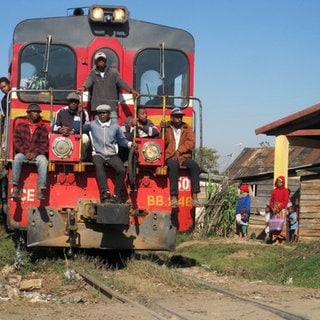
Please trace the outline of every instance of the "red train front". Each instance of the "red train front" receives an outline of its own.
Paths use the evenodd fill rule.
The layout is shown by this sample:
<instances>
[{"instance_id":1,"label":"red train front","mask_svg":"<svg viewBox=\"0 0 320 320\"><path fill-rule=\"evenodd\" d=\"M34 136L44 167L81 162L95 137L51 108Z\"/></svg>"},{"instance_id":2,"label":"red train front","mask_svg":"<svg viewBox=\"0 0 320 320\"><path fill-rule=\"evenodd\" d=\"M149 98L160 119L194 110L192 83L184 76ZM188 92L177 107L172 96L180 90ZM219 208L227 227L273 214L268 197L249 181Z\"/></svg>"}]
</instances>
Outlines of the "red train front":
<instances>
[{"instance_id":1,"label":"red train front","mask_svg":"<svg viewBox=\"0 0 320 320\"><path fill-rule=\"evenodd\" d=\"M24 164L21 178L21 199L9 199L6 211L10 228L26 230L28 246L99 248L108 249L138 249L171 250L175 248L176 233L190 231L194 226L194 209L191 204L190 179L187 169L181 169L179 184L179 208L173 210L170 206L169 183L164 158L164 135L154 139L136 138L137 153L131 152L125 165L127 172L122 197L126 202L122 204L101 204L94 166L89 155L86 160L81 161L81 135L62 136L52 132L52 122L58 109L67 104L66 95L83 84L94 63L93 57L100 50L106 54L108 63L119 70L121 77L142 95L135 101L131 93L121 92L118 104L118 120L121 125L128 116L133 116L140 105L147 107L148 118L160 128L160 120L168 120L172 107L184 108L184 121L195 126L195 104L201 106L199 99L193 98L194 39L188 32L175 28L129 19L127 9L123 7L92 6L86 15L81 9L74 10L74 14L64 17L25 20L17 25L14 32L11 61L9 67L9 75L12 85L3 135L5 154L1 160L8 167L8 194L12 189L12 161L14 157L13 140L14 127L24 118L29 103L37 103L42 109L41 115L50 133L49 160L45 200L36 199L37 171L34 163ZM81 106L87 109L92 120L94 115L90 113L90 92L86 91L81 97ZM113 170L107 166L109 186L113 192L115 178Z\"/></svg>"}]
</instances>

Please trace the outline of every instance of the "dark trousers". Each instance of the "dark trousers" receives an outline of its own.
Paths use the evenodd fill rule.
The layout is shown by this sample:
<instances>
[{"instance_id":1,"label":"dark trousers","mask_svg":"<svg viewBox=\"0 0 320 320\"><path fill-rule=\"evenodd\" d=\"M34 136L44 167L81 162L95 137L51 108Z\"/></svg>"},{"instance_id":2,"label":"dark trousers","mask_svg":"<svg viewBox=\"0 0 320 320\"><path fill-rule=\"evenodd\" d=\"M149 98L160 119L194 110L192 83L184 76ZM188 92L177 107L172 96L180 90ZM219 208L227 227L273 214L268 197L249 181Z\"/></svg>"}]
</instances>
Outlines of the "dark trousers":
<instances>
[{"instance_id":1,"label":"dark trousers","mask_svg":"<svg viewBox=\"0 0 320 320\"><path fill-rule=\"evenodd\" d=\"M100 193L102 195L107 192L109 192L109 188L107 184L107 177L105 165L108 164L114 169L116 174L115 178L115 182L114 195L120 196L125 177L125 168L123 163L121 159L116 155L111 157L107 160L103 159L100 155L94 155L92 160L96 170L96 177Z\"/></svg>"},{"instance_id":2,"label":"dark trousers","mask_svg":"<svg viewBox=\"0 0 320 320\"><path fill-rule=\"evenodd\" d=\"M199 193L200 191L200 168L196 161L190 158L188 158L181 164L184 166L189 170L191 178L191 193ZM166 163L168 167L169 171L170 189L170 195L173 196L177 196L179 192L178 188L179 172L179 166L180 168L178 161L171 158L169 159L168 159Z\"/></svg>"}]
</instances>

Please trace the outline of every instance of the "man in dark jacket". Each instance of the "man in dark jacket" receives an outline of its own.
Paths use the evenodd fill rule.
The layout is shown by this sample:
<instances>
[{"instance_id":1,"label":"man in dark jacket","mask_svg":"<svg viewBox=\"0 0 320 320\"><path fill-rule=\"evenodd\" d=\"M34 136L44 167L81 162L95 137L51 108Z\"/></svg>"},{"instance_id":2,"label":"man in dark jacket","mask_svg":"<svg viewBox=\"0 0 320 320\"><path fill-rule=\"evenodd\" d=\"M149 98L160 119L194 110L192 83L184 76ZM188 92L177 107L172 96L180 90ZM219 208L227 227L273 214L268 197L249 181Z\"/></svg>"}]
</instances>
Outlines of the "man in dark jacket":
<instances>
[{"instance_id":1,"label":"man in dark jacket","mask_svg":"<svg viewBox=\"0 0 320 320\"><path fill-rule=\"evenodd\" d=\"M200 167L192 158L192 152L195 142L195 137L192 128L182 120L184 114L180 108L174 108L171 112L170 116L170 121L166 123L161 122L161 127L165 129L165 158L169 173L170 187L171 207L174 208L178 207L178 195L179 191L178 187L179 175L179 167L184 166L189 170L191 177L191 182L192 204L195 207L199 207L200 205L197 195L200 191L200 183L199 179L200 173Z\"/></svg>"},{"instance_id":2,"label":"man in dark jacket","mask_svg":"<svg viewBox=\"0 0 320 320\"><path fill-rule=\"evenodd\" d=\"M117 117L117 109L119 97L119 90L123 89L136 96L140 94L128 85L129 84L122 79L118 71L113 67L107 67L106 60L107 62L107 58L105 53L101 51L96 53L94 58L95 62L95 66L90 72L85 82L82 87L78 89L78 93L81 93L87 89L91 89L91 111L95 113L97 106L104 104L111 105L111 118Z\"/></svg>"},{"instance_id":3,"label":"man in dark jacket","mask_svg":"<svg viewBox=\"0 0 320 320\"><path fill-rule=\"evenodd\" d=\"M4 77L1 77L0 80L0 88L2 92L4 95L1 101L1 106L4 118L6 116L7 108L7 98L8 94L11 89L11 83L8 78Z\"/></svg>"},{"instance_id":4,"label":"man in dark jacket","mask_svg":"<svg viewBox=\"0 0 320 320\"><path fill-rule=\"evenodd\" d=\"M48 137L49 133L45 125L42 121L40 114L42 111L38 105L32 102L27 109L27 118L15 127L13 140L15 153L16 153L12 164L12 180L13 188L12 193L8 196L11 198L18 199L20 198L19 183L22 164L30 161L34 161L37 167L38 174L37 189L38 187L37 198L41 200L45 199L42 191L46 189L47 171L48 162L47 158L49 143Z\"/></svg>"},{"instance_id":5,"label":"man in dark jacket","mask_svg":"<svg viewBox=\"0 0 320 320\"><path fill-rule=\"evenodd\" d=\"M68 106L65 106L59 109L56 114L53 125L53 132L62 134L63 136L67 136L80 133L80 124L81 120L83 125L90 122L88 112L79 106L80 100L79 96L74 92L72 92L67 95ZM82 133L81 140L81 160L84 161L87 156L87 151L90 144L90 140L88 135ZM79 126L79 130L75 131L74 128ZM75 124L76 121L79 124Z\"/></svg>"}]
</instances>

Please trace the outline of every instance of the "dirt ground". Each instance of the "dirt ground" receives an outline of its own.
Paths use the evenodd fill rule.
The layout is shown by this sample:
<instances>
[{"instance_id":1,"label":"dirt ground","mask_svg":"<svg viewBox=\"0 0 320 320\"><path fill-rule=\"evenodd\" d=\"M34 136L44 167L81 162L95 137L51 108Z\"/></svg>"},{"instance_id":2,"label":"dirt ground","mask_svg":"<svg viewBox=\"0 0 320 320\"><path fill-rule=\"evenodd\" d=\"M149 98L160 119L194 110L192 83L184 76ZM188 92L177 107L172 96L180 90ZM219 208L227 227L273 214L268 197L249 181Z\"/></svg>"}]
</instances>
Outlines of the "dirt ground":
<instances>
[{"instance_id":1,"label":"dirt ground","mask_svg":"<svg viewBox=\"0 0 320 320\"><path fill-rule=\"evenodd\" d=\"M65 287L55 286L52 278L50 286L44 285L44 289L20 292L8 299L0 298L0 320L29 320L33 319L46 320L93 319L97 320L112 319L130 319L134 320L143 319L156 319L144 310L116 300L104 297L89 286L82 283ZM160 306L171 309L189 319L207 320L212 319L256 319L265 320L282 318L275 315L271 316L269 312L251 305L230 298L221 293L205 291L194 289L185 291L168 288L154 282L151 287L158 288L157 292L149 289L148 292L153 292L149 298L157 301ZM257 302L268 303L275 307L301 316L306 319L318 319L320 311L320 290L272 286L262 283L240 282L228 277L223 277L207 273L197 267L193 267L188 270L183 269L184 273L195 275L203 280L210 281L215 284L237 292L241 291L241 295Z\"/></svg>"},{"instance_id":2,"label":"dirt ground","mask_svg":"<svg viewBox=\"0 0 320 320\"><path fill-rule=\"evenodd\" d=\"M61 280L57 279L52 275L43 274L42 283L33 278L31 282L12 275L10 268L2 271L0 282L0 320L54 320L58 319L65 320L74 319L79 320L96 319L94 320L117 319L135 320L142 319L155 319L154 315L147 313L144 309L113 299L107 298L80 279L74 281L71 285L61 287ZM271 314L267 311L242 301L233 299L220 292L195 289L178 288L146 279L140 279L145 289L144 302L156 301L157 305L174 310L177 314L181 314L186 319L208 320L215 319L258 319L263 320L282 319L280 315ZM231 277L221 276L198 267L182 268L180 271L184 274L193 276L236 293L257 303L265 303L269 305L301 316L301 319L319 319L320 309L320 289L308 289L269 285L263 282L240 281ZM141 294L131 293L133 299L141 299ZM25 290L19 290L18 283L24 283Z\"/></svg>"}]
</instances>

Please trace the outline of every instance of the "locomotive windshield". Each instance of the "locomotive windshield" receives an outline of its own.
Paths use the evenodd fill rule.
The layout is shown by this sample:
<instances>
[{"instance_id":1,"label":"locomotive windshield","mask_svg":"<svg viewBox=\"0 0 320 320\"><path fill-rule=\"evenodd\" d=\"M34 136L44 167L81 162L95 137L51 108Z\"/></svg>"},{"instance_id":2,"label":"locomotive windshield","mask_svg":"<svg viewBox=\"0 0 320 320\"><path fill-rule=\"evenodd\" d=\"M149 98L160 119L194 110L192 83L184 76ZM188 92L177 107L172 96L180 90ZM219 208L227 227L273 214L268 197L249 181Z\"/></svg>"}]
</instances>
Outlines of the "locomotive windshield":
<instances>
[{"instance_id":1,"label":"locomotive windshield","mask_svg":"<svg viewBox=\"0 0 320 320\"><path fill-rule=\"evenodd\" d=\"M146 49L139 53L136 60L136 86L141 94L153 95L182 96L188 96L189 76L189 67L188 60L184 53L174 50L168 50L162 51L158 49ZM161 98L155 97L152 98L144 96L140 100L140 104L160 106L162 102ZM178 107L184 106L188 102L184 99L176 98L168 98L167 105Z\"/></svg>"},{"instance_id":2,"label":"locomotive windshield","mask_svg":"<svg viewBox=\"0 0 320 320\"><path fill-rule=\"evenodd\" d=\"M47 44L42 44L32 43L23 48L20 57L20 78L19 80L20 88L27 91L20 93L20 99L26 102L43 101L43 96L37 91L29 91L32 90L46 90L51 88L57 90L71 90L76 87L76 57L74 52L69 47L62 45L51 45L49 55L47 70L44 70L44 60L46 57ZM61 93L55 94L54 99L55 102L60 102L65 100L66 93L61 92Z\"/></svg>"}]
</instances>

